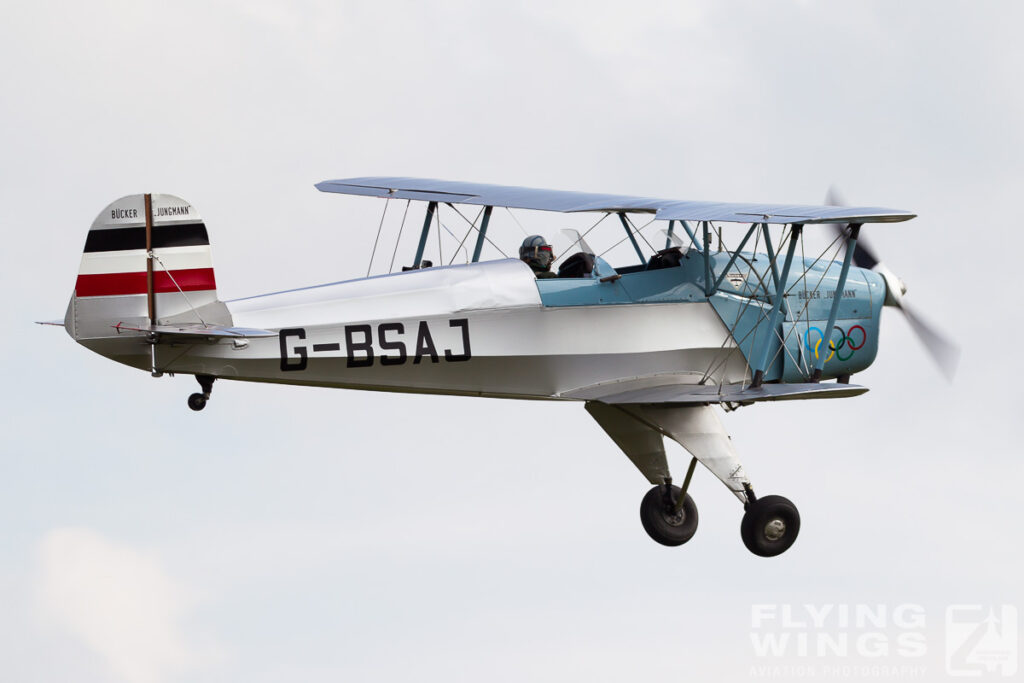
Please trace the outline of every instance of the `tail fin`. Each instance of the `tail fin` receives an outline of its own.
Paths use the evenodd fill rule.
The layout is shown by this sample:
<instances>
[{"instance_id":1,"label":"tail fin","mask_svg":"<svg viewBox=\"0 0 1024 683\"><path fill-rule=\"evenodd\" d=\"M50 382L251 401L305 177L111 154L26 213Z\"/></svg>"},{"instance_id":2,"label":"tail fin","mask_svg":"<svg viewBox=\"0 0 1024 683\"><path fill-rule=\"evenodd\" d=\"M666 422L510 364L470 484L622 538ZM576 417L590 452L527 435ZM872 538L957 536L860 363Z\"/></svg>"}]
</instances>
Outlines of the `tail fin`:
<instances>
[{"instance_id":1,"label":"tail fin","mask_svg":"<svg viewBox=\"0 0 1024 683\"><path fill-rule=\"evenodd\" d=\"M89 231L74 291L65 320L65 329L77 341L118 336L117 325L140 327L178 322L202 322L230 325L230 315L218 299L207 230L197 210L187 202L173 195L128 195L108 205L94 221Z\"/></svg>"}]
</instances>

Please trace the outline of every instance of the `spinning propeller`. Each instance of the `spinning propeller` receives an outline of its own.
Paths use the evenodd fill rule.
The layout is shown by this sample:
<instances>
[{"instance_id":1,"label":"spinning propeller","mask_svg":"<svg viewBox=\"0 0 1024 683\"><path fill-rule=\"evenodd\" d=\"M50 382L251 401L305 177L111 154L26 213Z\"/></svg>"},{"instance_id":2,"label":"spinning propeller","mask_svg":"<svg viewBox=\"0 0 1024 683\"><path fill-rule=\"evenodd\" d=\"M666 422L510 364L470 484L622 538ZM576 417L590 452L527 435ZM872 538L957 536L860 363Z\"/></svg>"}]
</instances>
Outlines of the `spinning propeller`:
<instances>
[{"instance_id":1,"label":"spinning propeller","mask_svg":"<svg viewBox=\"0 0 1024 683\"><path fill-rule=\"evenodd\" d=\"M886 294L885 305L895 307L901 310L913 330L947 380L952 381L960 357L960 348L946 337L941 334L909 306L905 298L907 287L899 277L882 262L868 246L864 236L859 236L852 261L859 267L873 270L882 276L886 284ZM833 185L826 195L825 204L835 206L846 206L846 203ZM835 230L845 236L849 234L847 226L839 224L831 224Z\"/></svg>"}]
</instances>

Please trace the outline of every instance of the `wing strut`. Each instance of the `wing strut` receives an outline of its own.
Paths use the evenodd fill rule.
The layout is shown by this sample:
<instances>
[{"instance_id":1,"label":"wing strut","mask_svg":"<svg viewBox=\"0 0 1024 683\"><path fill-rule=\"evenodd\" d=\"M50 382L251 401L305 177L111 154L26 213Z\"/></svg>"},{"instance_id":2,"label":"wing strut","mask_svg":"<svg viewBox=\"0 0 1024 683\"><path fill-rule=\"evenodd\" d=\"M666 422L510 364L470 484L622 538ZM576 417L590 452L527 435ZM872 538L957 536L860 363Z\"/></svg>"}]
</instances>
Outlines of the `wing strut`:
<instances>
[{"instance_id":1,"label":"wing strut","mask_svg":"<svg viewBox=\"0 0 1024 683\"><path fill-rule=\"evenodd\" d=\"M789 238L789 245L780 278L781 288L776 288L776 295L768 322L767 333L761 344L758 363L756 367L751 387L756 389L762 385L765 368L767 364L771 341L774 337L782 303L784 299L785 289L796 248L803 226L799 224L793 224Z\"/></svg>"},{"instance_id":2,"label":"wing strut","mask_svg":"<svg viewBox=\"0 0 1024 683\"><path fill-rule=\"evenodd\" d=\"M641 264L646 263L646 259L631 229L624 212L618 212L618 215L622 224L631 243L637 254Z\"/></svg>"},{"instance_id":3,"label":"wing strut","mask_svg":"<svg viewBox=\"0 0 1024 683\"><path fill-rule=\"evenodd\" d=\"M713 293L717 291L729 272L743 248L760 224L753 223L736 249L734 250L730 259L722 270L719 276L715 281L711 289Z\"/></svg>"},{"instance_id":4,"label":"wing strut","mask_svg":"<svg viewBox=\"0 0 1024 683\"><path fill-rule=\"evenodd\" d=\"M713 293L711 278L712 274L711 267L711 238L709 232L709 221L702 221L703 239L703 246L702 253L704 261L705 281L705 295L710 297Z\"/></svg>"},{"instance_id":5,"label":"wing strut","mask_svg":"<svg viewBox=\"0 0 1024 683\"><path fill-rule=\"evenodd\" d=\"M490 218L493 210L493 206L486 206L484 212L479 233L474 250L471 262L478 263L484 242L489 223Z\"/></svg>"},{"instance_id":6,"label":"wing strut","mask_svg":"<svg viewBox=\"0 0 1024 683\"><path fill-rule=\"evenodd\" d=\"M430 227L433 218L437 207L437 201L430 201L427 210L413 266L414 270L420 268L424 251L426 246L426 242L429 235Z\"/></svg>"},{"instance_id":7,"label":"wing strut","mask_svg":"<svg viewBox=\"0 0 1024 683\"><path fill-rule=\"evenodd\" d=\"M849 225L851 231L846 244L846 251L831 306L828 320L824 329L828 330L826 339L822 339L819 343L823 344L827 341L828 345L832 345L832 333L838 313L839 305L841 301L851 263L856 250L856 244L862 224L854 223ZM820 382L826 357L828 353L827 346L821 353L817 353L813 371L810 380L815 383Z\"/></svg>"},{"instance_id":8,"label":"wing strut","mask_svg":"<svg viewBox=\"0 0 1024 683\"><path fill-rule=\"evenodd\" d=\"M694 233L689 223L685 220L680 220L680 223L686 232L690 239L692 244L696 247L697 251L702 251L702 247L699 245Z\"/></svg>"}]
</instances>

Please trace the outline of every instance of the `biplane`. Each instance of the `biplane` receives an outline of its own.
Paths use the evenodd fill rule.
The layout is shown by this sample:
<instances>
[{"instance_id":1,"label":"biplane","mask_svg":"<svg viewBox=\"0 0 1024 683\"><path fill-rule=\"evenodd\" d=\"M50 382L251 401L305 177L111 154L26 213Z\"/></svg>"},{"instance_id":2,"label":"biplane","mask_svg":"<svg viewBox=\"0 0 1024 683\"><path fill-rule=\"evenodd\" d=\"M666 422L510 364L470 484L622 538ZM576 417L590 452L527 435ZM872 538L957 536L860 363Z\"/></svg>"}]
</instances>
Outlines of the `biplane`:
<instances>
[{"instance_id":1,"label":"biplane","mask_svg":"<svg viewBox=\"0 0 1024 683\"><path fill-rule=\"evenodd\" d=\"M389 272L227 301L218 298L207 228L195 207L174 195L127 195L104 208L89 230L74 291L62 325L76 342L106 357L153 374L194 374L201 389L187 398L190 409L203 410L218 379L383 391L580 402L652 486L640 506L641 525L656 542L673 547L688 542L698 527L698 510L688 490L697 462L710 470L744 506L740 537L754 555L775 556L790 548L800 531L800 515L792 502L778 495L757 496L717 412L770 401L849 398L868 391L850 380L876 360L882 306L901 308L942 368L951 373L957 350L906 307L904 284L863 244L862 225L910 220L912 212L871 207L752 204L670 200L397 177L364 177L320 182L320 191L386 199L381 227L391 201L405 202ZM570 231L550 277L539 278L523 260L507 256L496 241L496 217L516 210L558 212L595 221L586 231ZM411 206L426 206L415 242L414 256L395 272L394 261ZM680 485L674 483L663 446L666 437L679 443L692 457ZM821 227L831 244L816 257L805 256L805 232ZM619 256L592 248L598 225L618 239ZM449 241L451 258L446 265L442 236ZM438 262L428 260L436 240Z\"/></svg>"}]
</instances>

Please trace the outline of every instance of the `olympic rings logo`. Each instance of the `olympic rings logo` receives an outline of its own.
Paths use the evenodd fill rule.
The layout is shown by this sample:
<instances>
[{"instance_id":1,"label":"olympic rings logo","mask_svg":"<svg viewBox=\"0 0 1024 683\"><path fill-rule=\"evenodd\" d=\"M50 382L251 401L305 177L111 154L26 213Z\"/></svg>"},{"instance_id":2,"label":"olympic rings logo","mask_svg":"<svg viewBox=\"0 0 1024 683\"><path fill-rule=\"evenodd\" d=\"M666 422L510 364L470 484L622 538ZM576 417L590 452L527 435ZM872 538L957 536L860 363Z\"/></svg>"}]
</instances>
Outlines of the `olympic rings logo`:
<instances>
[{"instance_id":1,"label":"olympic rings logo","mask_svg":"<svg viewBox=\"0 0 1024 683\"><path fill-rule=\"evenodd\" d=\"M841 361L847 361L853 356L855 352L863 347L868 339L865 329L860 325L855 325L846 330L837 325L833 329L833 333L838 330L840 334L838 345L830 338L828 346L830 353L826 359L826 363L834 357ZM824 337L822 330L815 326L810 326L804 335L805 347L808 353L812 353L816 360L819 356L819 348ZM819 338L812 347L810 340L810 334L812 330L818 332ZM845 358L841 353L844 349L849 351Z\"/></svg>"}]
</instances>

